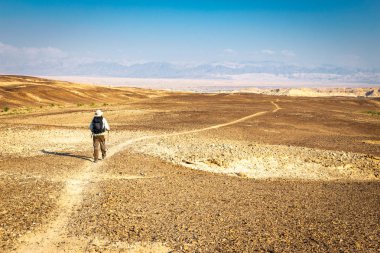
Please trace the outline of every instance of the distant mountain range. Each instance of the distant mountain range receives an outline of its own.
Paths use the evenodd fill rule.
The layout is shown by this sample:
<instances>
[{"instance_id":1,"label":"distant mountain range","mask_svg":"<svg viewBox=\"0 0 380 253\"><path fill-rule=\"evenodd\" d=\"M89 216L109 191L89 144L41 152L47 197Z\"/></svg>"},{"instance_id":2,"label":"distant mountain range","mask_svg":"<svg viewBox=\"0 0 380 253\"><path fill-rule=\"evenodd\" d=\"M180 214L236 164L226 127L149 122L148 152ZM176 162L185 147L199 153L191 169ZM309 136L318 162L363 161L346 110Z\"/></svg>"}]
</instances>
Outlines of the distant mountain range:
<instances>
[{"instance_id":1,"label":"distant mountain range","mask_svg":"<svg viewBox=\"0 0 380 253\"><path fill-rule=\"evenodd\" d=\"M364 74L368 77L380 76L376 70L372 69L365 69L345 68L327 65L315 67L303 67L295 65L286 64L275 62L264 62L256 63L252 62L240 63L219 63L195 65L185 65L162 62L151 62L139 64L135 64L127 66L116 63L94 62L95 63L81 64L72 69L63 69L64 73L60 73L66 75L97 76L131 77L136 78L187 78L194 79L198 78L207 79L225 79L229 76L256 73L268 73L276 75L284 75L290 77L295 74L304 73L311 74L309 73L330 74L340 76ZM56 75L59 73L54 73Z\"/></svg>"},{"instance_id":2,"label":"distant mountain range","mask_svg":"<svg viewBox=\"0 0 380 253\"><path fill-rule=\"evenodd\" d=\"M194 65L186 64L178 64L163 62L150 62L138 64L126 65L113 62L102 62L97 62L73 64L48 63L25 66L23 73L16 73L19 74L53 76L77 76L102 77L152 78L179 79L205 79L228 80L239 80L244 79L249 80L256 79L257 74L268 74L274 77L290 80L325 82L374 84L380 84L380 70L376 69L367 69L340 67L329 65L306 67L278 62L240 62L214 63ZM14 73L12 68L0 68L0 73Z\"/></svg>"}]
</instances>

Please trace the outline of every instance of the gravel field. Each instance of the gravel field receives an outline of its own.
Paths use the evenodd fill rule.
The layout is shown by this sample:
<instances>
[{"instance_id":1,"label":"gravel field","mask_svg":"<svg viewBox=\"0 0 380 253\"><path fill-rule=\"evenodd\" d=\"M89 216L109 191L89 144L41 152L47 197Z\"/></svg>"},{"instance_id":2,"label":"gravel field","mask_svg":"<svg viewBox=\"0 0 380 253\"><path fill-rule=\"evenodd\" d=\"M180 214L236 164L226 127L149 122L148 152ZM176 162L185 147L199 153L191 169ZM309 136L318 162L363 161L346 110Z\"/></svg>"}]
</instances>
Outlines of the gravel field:
<instances>
[{"instance_id":1,"label":"gravel field","mask_svg":"<svg viewBox=\"0 0 380 253\"><path fill-rule=\"evenodd\" d=\"M55 199L58 197L63 184L36 178L22 178L11 176L7 176L1 175L0 180L0 249L12 249L15 245L21 236L41 227L47 219L53 218L53 211L56 207Z\"/></svg>"},{"instance_id":2,"label":"gravel field","mask_svg":"<svg viewBox=\"0 0 380 253\"><path fill-rule=\"evenodd\" d=\"M105 180L89 187L86 192L86 197L70 225L70 232L73 236L99 238L110 243L127 242L131 245L136 242L158 242L167 246L177 252L356 252L378 252L380 243L379 236L380 226L378 222L379 216L380 184L376 182L359 183L353 182L282 181L251 180L191 170L176 166L153 157L136 153L124 152L116 156L101 167L101 173L115 174L119 179ZM126 175L135 175L144 177L127 180L121 178ZM103 248L94 244L93 248Z\"/></svg>"},{"instance_id":3,"label":"gravel field","mask_svg":"<svg viewBox=\"0 0 380 253\"><path fill-rule=\"evenodd\" d=\"M40 92L47 86L53 91L55 87L46 80L24 91L31 95L23 100L23 87L4 87L5 92L12 92L12 106L37 106L21 112L12 110L0 113L0 252L335 252L380 252L380 180L379 175L380 137L380 117L365 112L380 111L380 104L375 99L337 98L275 97L251 94L214 94L166 93L153 91L99 88L62 84L51 98ZM111 126L112 132L107 137L108 157L96 164L92 162L92 142L88 128L95 107L90 103L94 93L101 90L107 93L97 105L104 104L104 114ZM114 91L117 96L117 103L111 104ZM72 100L65 101L61 94L68 94ZM61 101L63 105L48 106ZM36 105L35 96L41 100Z\"/></svg>"}]
</instances>

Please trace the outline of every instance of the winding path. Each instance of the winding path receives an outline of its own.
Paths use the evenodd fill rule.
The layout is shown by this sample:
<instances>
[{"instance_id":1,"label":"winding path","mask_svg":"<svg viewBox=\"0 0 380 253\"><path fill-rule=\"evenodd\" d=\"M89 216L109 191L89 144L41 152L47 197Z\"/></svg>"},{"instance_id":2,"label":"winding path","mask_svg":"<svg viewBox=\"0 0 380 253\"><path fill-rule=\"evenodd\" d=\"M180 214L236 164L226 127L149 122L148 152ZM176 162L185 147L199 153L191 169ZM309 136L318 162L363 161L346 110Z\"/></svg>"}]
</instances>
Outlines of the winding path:
<instances>
[{"instance_id":1,"label":"winding path","mask_svg":"<svg viewBox=\"0 0 380 253\"><path fill-rule=\"evenodd\" d=\"M73 211L79 207L83 199L83 191L88 183L98 180L97 171L103 163L87 163L78 173L65 180L65 185L57 204L56 217L41 230L30 233L20 239L20 247L14 251L19 253L30 252L34 253L41 252L71 252L80 250L84 244L73 238L67 238L67 233L66 228ZM225 123L198 129L172 133L147 136L132 139L113 147L109 150L107 159L127 148L130 144L143 140L182 135L196 133L228 126L236 124L271 112L274 113L281 109L275 102L271 101L275 108L273 111L263 111L252 114L233 121Z\"/></svg>"}]
</instances>

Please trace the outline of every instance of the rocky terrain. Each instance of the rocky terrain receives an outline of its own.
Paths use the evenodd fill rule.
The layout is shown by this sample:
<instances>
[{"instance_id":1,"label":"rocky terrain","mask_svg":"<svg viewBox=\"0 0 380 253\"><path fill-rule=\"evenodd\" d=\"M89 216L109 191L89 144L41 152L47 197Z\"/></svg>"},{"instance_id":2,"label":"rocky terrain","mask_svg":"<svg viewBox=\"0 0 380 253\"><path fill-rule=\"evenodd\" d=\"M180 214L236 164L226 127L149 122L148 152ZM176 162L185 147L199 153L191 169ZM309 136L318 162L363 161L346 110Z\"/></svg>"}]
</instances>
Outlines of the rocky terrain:
<instances>
[{"instance_id":1,"label":"rocky terrain","mask_svg":"<svg viewBox=\"0 0 380 253\"><path fill-rule=\"evenodd\" d=\"M373 98L336 97L332 98L284 97L239 93L219 94L171 93L140 89L130 93L134 99L118 100L117 90L112 104L112 89L108 90L108 102L92 104L93 87L75 84L83 93L92 95L67 101L55 100L55 106L43 105L36 99L21 100L29 86L7 91L14 102L11 108L0 113L0 252L379 252L380 166L380 106L379 101ZM107 137L108 155L106 159L96 164L92 162L92 142L88 128L94 112L99 106L112 127ZM11 82L32 82L30 77L8 77L0 87L5 87ZM41 97L43 89L35 89L32 93ZM58 84L57 95L62 87Z\"/></svg>"}]
</instances>

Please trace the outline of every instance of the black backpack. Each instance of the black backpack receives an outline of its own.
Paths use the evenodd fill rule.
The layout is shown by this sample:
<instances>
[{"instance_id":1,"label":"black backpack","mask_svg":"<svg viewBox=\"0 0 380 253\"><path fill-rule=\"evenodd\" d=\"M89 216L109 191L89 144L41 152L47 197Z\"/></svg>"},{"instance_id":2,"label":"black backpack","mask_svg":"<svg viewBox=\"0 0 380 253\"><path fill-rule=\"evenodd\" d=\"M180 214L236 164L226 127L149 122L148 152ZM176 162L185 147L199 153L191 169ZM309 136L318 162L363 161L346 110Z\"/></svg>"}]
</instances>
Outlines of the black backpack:
<instances>
[{"instance_id":1,"label":"black backpack","mask_svg":"<svg viewBox=\"0 0 380 253\"><path fill-rule=\"evenodd\" d=\"M92 123L92 133L97 134L99 134L105 132L105 128L103 122L103 117L94 117Z\"/></svg>"}]
</instances>

